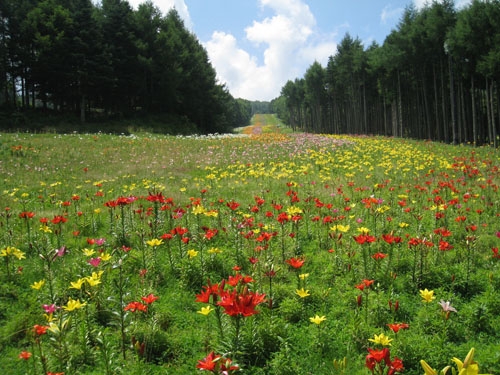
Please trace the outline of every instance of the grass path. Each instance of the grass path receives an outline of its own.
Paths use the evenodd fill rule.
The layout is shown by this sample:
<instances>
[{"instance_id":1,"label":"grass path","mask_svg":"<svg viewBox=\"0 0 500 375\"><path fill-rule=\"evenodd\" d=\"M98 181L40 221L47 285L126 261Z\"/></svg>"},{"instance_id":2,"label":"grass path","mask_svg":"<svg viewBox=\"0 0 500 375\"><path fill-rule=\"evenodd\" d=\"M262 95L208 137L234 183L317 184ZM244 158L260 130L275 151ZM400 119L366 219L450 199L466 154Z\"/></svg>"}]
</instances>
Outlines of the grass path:
<instances>
[{"instance_id":1,"label":"grass path","mask_svg":"<svg viewBox=\"0 0 500 375\"><path fill-rule=\"evenodd\" d=\"M255 114L252 118L251 125L241 128L241 133L251 135L256 135L264 133L281 133L288 132L286 127L283 126L278 119L275 114Z\"/></svg>"}]
</instances>

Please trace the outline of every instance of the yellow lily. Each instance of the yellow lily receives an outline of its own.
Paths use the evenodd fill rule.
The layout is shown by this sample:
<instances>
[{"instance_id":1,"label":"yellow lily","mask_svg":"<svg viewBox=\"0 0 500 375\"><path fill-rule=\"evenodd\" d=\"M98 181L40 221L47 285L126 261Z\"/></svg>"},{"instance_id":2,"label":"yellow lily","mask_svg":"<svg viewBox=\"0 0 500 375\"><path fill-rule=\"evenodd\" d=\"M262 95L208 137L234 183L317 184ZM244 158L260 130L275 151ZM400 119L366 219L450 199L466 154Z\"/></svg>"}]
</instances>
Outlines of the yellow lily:
<instances>
[{"instance_id":1,"label":"yellow lily","mask_svg":"<svg viewBox=\"0 0 500 375\"><path fill-rule=\"evenodd\" d=\"M85 256L89 256L89 257L95 254L95 250L86 248L85 247L82 251Z\"/></svg>"},{"instance_id":2,"label":"yellow lily","mask_svg":"<svg viewBox=\"0 0 500 375\"><path fill-rule=\"evenodd\" d=\"M451 360L457 365L458 371L458 375L490 375L488 374L479 374L479 368L477 363L473 361L473 358L475 350L474 348L471 348L464 361L463 363L460 359L459 359L455 357Z\"/></svg>"},{"instance_id":3,"label":"yellow lily","mask_svg":"<svg viewBox=\"0 0 500 375\"><path fill-rule=\"evenodd\" d=\"M37 282L35 282L31 285L31 289L32 288L36 290L39 290L44 286L45 282L45 280L41 280Z\"/></svg>"},{"instance_id":4,"label":"yellow lily","mask_svg":"<svg viewBox=\"0 0 500 375\"><path fill-rule=\"evenodd\" d=\"M298 289L297 288L296 293L299 297L304 298L308 296L310 296L309 290L305 290L304 288L300 288L302 289Z\"/></svg>"},{"instance_id":5,"label":"yellow lily","mask_svg":"<svg viewBox=\"0 0 500 375\"><path fill-rule=\"evenodd\" d=\"M163 241L161 239L157 239L156 238L146 241L146 244L152 247L154 247L159 246L163 244Z\"/></svg>"},{"instance_id":6,"label":"yellow lily","mask_svg":"<svg viewBox=\"0 0 500 375\"><path fill-rule=\"evenodd\" d=\"M212 306L205 306L207 307L203 307L198 311L196 312L205 316L209 315L211 311L213 311L214 310L210 307Z\"/></svg>"},{"instance_id":7,"label":"yellow lily","mask_svg":"<svg viewBox=\"0 0 500 375\"><path fill-rule=\"evenodd\" d=\"M311 322L317 325L320 325L324 320L325 322L326 318L325 316L314 315L316 316L312 317L309 318Z\"/></svg>"},{"instance_id":8,"label":"yellow lily","mask_svg":"<svg viewBox=\"0 0 500 375\"><path fill-rule=\"evenodd\" d=\"M384 346L391 346L391 341L393 341L393 339L391 339L383 333L379 334L381 335L377 335L375 334L373 339L368 339L368 341Z\"/></svg>"},{"instance_id":9,"label":"yellow lily","mask_svg":"<svg viewBox=\"0 0 500 375\"><path fill-rule=\"evenodd\" d=\"M69 311L73 311L81 308L85 306L86 306L87 302L81 303L79 299L75 300L74 300L70 297L66 306L63 306L63 309L69 312Z\"/></svg>"},{"instance_id":10,"label":"yellow lily","mask_svg":"<svg viewBox=\"0 0 500 375\"><path fill-rule=\"evenodd\" d=\"M471 349L463 362L459 359L455 357L451 360L457 365L458 373L451 366L447 366L439 372L440 375L448 375L448 370L452 369L453 375L492 375L490 374L479 374L478 364L472 360L476 349L472 348ZM423 360L419 361L424 371L424 375L438 375L437 371L432 368Z\"/></svg>"},{"instance_id":11,"label":"yellow lily","mask_svg":"<svg viewBox=\"0 0 500 375\"><path fill-rule=\"evenodd\" d=\"M422 299L422 302L426 303L430 303L431 302L436 298L434 295L434 291L432 290L429 291L427 288L423 290L420 290L420 295Z\"/></svg>"},{"instance_id":12,"label":"yellow lily","mask_svg":"<svg viewBox=\"0 0 500 375\"><path fill-rule=\"evenodd\" d=\"M74 282L70 282L71 286L69 287L71 288L79 290L83 287L82 286L86 280L85 278L81 278Z\"/></svg>"}]
</instances>

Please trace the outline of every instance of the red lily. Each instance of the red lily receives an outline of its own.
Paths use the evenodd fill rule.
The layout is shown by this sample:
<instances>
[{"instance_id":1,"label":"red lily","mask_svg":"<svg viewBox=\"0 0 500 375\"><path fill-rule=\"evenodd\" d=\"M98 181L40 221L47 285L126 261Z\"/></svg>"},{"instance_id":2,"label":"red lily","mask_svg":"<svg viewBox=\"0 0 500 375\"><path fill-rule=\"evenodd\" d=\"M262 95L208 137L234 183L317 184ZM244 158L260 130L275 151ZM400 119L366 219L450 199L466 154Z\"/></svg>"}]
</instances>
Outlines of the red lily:
<instances>
[{"instance_id":1,"label":"red lily","mask_svg":"<svg viewBox=\"0 0 500 375\"><path fill-rule=\"evenodd\" d=\"M235 290L231 292L227 292L221 293L221 300L217 304L223 307L225 313L231 316L242 316L246 317L254 315L258 313L255 309L258 304L264 302L265 294L260 294L256 292L251 292L245 287L241 293Z\"/></svg>"},{"instance_id":2,"label":"red lily","mask_svg":"<svg viewBox=\"0 0 500 375\"><path fill-rule=\"evenodd\" d=\"M305 262L305 259L303 258L297 258L293 257L291 258L286 260L286 264L287 263L292 267L296 269L298 269L302 267Z\"/></svg>"},{"instance_id":3,"label":"red lily","mask_svg":"<svg viewBox=\"0 0 500 375\"><path fill-rule=\"evenodd\" d=\"M143 301L148 304L151 304L160 298L158 296L154 296L152 293L147 296L143 297L141 297L142 301Z\"/></svg>"},{"instance_id":4,"label":"red lily","mask_svg":"<svg viewBox=\"0 0 500 375\"><path fill-rule=\"evenodd\" d=\"M213 371L218 361L221 357L220 355L215 355L215 354L212 350L203 360L199 360L197 365L196 368L203 370Z\"/></svg>"},{"instance_id":5,"label":"red lily","mask_svg":"<svg viewBox=\"0 0 500 375\"><path fill-rule=\"evenodd\" d=\"M131 312L135 312L140 311L147 312L147 305L145 305L140 302L131 302L126 306L124 308L125 311L130 310Z\"/></svg>"}]
</instances>

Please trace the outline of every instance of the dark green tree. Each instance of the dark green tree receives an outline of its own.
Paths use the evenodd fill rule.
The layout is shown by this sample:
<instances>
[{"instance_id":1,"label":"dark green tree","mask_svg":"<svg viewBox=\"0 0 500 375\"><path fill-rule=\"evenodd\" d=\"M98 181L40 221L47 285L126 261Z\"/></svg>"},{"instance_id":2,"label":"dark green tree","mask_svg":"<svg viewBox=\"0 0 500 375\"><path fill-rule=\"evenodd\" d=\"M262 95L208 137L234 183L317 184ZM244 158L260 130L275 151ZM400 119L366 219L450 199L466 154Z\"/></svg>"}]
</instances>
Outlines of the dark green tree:
<instances>
[{"instance_id":1,"label":"dark green tree","mask_svg":"<svg viewBox=\"0 0 500 375\"><path fill-rule=\"evenodd\" d=\"M310 118L308 122L308 130L315 132L321 132L323 119L322 114L326 98L325 81L325 71L319 62L315 61L307 70L304 77L305 85L305 99L308 106L308 111Z\"/></svg>"},{"instance_id":2,"label":"dark green tree","mask_svg":"<svg viewBox=\"0 0 500 375\"><path fill-rule=\"evenodd\" d=\"M105 63L108 67L109 75L101 81L100 89L103 100L103 105L107 111L123 114L130 113L137 108L140 76L140 66L137 57L139 53L136 24L131 6L127 1L119 0L102 0L98 22L102 34L103 46L103 52L106 58Z\"/></svg>"}]
</instances>

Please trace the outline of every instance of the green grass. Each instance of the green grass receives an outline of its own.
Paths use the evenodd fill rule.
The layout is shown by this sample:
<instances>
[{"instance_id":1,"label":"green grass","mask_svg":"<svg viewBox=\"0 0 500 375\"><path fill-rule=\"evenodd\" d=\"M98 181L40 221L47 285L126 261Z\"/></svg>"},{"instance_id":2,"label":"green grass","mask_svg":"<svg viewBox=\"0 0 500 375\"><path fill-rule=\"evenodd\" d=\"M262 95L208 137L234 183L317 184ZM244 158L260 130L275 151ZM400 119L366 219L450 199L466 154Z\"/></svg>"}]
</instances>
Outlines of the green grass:
<instances>
[{"instance_id":1,"label":"green grass","mask_svg":"<svg viewBox=\"0 0 500 375\"><path fill-rule=\"evenodd\" d=\"M422 374L421 358L440 371L454 356L463 360L473 346L481 373L500 373L499 260L495 255L500 239L498 190L499 180L499 156L497 150L375 137L343 137L292 133L272 115L257 115L252 125L236 136L178 137L141 132L128 135L0 133L0 217L2 262L0 269L0 366L6 374L41 374L44 370L68 374L192 374L198 372L195 365L212 351L238 362L242 374L371 374L365 363L368 348L381 349L381 345L368 341L382 333L391 339L390 354L403 360L406 374ZM232 291L243 296L266 294L264 301L253 306L259 314L229 316L213 301ZM195 300L209 282L227 284L204 304ZM49 318L42 305L68 306L68 302L78 300L85 305L70 312L58 307ZM126 309L151 294L158 297L145 312ZM252 278L248 284L227 285L238 273ZM436 299L424 304L419 294L424 288L433 291ZM410 327L395 334L386 326L390 323L407 323ZM458 312L443 313L439 300L449 301ZM35 336L33 325L51 326L45 335ZM299 270L286 262L293 257L306 260ZM33 354L27 361L17 358L22 350ZM326 317L318 326L309 320L317 315ZM206 316L198 312L210 305L212 311ZM308 296L302 298L295 292L303 288ZM45 280L40 290L33 288L34 283ZM362 244L360 235L375 241ZM374 281L362 291L364 280ZM347 367L337 365L345 357ZM71 287L80 280L83 288ZM400 239L390 245L389 237Z\"/></svg>"}]
</instances>

